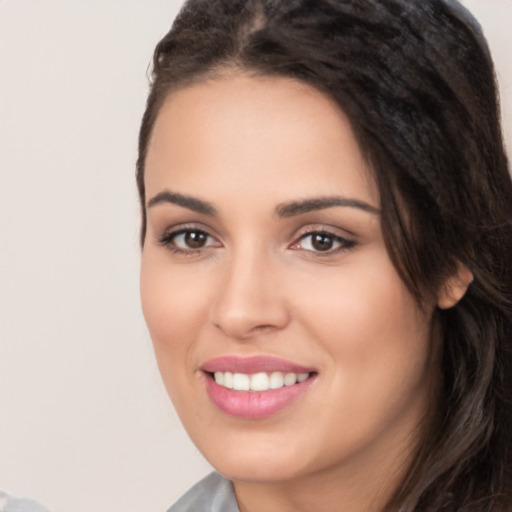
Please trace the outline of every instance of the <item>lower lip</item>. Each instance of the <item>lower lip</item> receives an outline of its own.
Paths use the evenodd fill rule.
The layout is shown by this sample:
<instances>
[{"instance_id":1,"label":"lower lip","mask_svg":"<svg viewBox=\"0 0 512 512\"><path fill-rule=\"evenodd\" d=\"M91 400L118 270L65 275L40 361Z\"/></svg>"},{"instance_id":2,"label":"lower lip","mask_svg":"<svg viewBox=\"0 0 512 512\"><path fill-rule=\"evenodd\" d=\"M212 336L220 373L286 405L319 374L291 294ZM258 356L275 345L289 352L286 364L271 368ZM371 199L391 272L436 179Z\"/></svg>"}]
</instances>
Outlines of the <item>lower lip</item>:
<instances>
[{"instance_id":1,"label":"lower lip","mask_svg":"<svg viewBox=\"0 0 512 512\"><path fill-rule=\"evenodd\" d=\"M258 419L267 417L275 414L286 408L294 402L300 397L305 394L315 377L310 377L303 382L273 390L261 391L235 391L219 385L208 375L206 375L206 386L207 392L211 400L222 412L235 417L250 419Z\"/></svg>"}]
</instances>

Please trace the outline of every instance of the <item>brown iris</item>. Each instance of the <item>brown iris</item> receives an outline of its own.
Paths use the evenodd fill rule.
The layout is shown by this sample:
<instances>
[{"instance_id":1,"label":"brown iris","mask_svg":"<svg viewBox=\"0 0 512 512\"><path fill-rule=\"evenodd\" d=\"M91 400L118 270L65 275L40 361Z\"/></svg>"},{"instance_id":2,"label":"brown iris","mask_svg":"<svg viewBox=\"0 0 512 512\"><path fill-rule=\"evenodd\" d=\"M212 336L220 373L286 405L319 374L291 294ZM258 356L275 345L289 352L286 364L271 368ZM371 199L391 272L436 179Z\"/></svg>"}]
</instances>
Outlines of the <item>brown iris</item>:
<instances>
[{"instance_id":1,"label":"brown iris","mask_svg":"<svg viewBox=\"0 0 512 512\"><path fill-rule=\"evenodd\" d=\"M192 249L196 249L204 247L206 243L208 236L205 232L199 231L189 231L185 233L184 240L187 246Z\"/></svg>"},{"instance_id":2,"label":"brown iris","mask_svg":"<svg viewBox=\"0 0 512 512\"><path fill-rule=\"evenodd\" d=\"M312 235L311 243L314 248L319 251L325 251L329 250L333 247L334 241L333 236L320 233L317 233Z\"/></svg>"}]
</instances>

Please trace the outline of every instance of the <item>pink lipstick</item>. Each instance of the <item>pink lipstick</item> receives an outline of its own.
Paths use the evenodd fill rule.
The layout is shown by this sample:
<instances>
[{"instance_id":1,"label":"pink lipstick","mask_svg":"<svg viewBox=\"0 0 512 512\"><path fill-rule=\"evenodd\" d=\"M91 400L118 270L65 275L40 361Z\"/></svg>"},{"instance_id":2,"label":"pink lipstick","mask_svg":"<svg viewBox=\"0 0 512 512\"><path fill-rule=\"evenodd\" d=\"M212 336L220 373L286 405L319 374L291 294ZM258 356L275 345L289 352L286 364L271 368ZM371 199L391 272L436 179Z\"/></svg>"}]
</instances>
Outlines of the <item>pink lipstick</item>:
<instances>
[{"instance_id":1,"label":"pink lipstick","mask_svg":"<svg viewBox=\"0 0 512 512\"><path fill-rule=\"evenodd\" d=\"M251 357L225 356L207 361L201 368L205 375L206 389L210 399L220 410L229 415L242 418L253 419L265 418L284 409L306 393L318 373L313 369L277 358L264 356Z\"/></svg>"}]
</instances>

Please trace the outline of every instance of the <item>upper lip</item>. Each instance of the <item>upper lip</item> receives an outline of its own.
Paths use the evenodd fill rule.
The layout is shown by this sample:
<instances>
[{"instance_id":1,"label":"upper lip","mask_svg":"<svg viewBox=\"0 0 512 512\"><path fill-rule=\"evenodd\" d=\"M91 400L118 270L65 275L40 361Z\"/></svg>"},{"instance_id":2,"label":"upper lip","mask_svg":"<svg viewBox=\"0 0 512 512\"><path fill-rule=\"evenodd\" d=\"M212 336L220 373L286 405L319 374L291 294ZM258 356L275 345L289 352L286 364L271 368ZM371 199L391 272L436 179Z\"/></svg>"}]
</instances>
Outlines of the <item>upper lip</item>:
<instances>
[{"instance_id":1,"label":"upper lip","mask_svg":"<svg viewBox=\"0 0 512 512\"><path fill-rule=\"evenodd\" d=\"M217 371L226 372L252 374L260 372L266 372L270 373L279 371L285 373L309 373L315 371L313 368L303 366L290 361L270 356L257 356L243 357L235 355L227 355L207 360L201 367L202 370L209 373L213 373Z\"/></svg>"}]
</instances>

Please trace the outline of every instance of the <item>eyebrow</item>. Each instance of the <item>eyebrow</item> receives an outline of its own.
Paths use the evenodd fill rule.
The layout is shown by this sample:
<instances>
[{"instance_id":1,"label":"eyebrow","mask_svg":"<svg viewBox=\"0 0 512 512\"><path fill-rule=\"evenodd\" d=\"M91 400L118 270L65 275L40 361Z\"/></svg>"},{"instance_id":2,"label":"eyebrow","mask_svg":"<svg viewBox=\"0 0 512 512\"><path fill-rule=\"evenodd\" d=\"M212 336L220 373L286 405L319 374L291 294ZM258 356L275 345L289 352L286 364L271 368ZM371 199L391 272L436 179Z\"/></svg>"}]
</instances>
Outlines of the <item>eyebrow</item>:
<instances>
[{"instance_id":1,"label":"eyebrow","mask_svg":"<svg viewBox=\"0 0 512 512\"><path fill-rule=\"evenodd\" d=\"M355 208L376 215L380 214L380 209L377 208L363 201L356 199L337 196L330 197L321 197L283 203L276 208L276 215L281 218L285 218L303 214L313 211L325 209L333 207L346 207Z\"/></svg>"},{"instance_id":2,"label":"eyebrow","mask_svg":"<svg viewBox=\"0 0 512 512\"><path fill-rule=\"evenodd\" d=\"M148 201L147 206L149 208L159 204L166 203L176 204L177 205L191 210L201 214L210 215L214 216L218 213L214 206L210 203L200 199L185 195L168 191L162 191Z\"/></svg>"},{"instance_id":3,"label":"eyebrow","mask_svg":"<svg viewBox=\"0 0 512 512\"><path fill-rule=\"evenodd\" d=\"M381 213L379 209L363 201L356 199L337 196L330 197L320 197L282 203L275 208L276 215L281 218L286 218L307 213L313 211L325 209L333 207L349 207L358 209L376 215ZM159 204L166 203L174 204L191 210L201 214L210 215L214 216L218 214L216 208L209 202L190 196L163 190L148 201L147 206L149 208Z\"/></svg>"}]
</instances>

